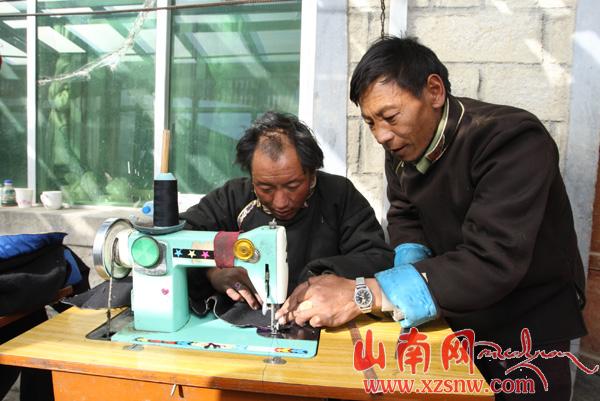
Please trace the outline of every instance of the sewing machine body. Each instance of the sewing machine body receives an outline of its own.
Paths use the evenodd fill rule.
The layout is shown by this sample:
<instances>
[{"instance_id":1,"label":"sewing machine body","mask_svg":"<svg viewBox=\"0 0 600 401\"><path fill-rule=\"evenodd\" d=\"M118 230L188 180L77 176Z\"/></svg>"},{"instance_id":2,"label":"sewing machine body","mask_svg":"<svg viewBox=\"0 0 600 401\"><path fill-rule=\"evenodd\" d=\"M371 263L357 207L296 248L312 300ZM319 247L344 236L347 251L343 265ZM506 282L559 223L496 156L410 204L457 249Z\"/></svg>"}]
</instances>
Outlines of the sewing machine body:
<instances>
[{"instance_id":1,"label":"sewing machine body","mask_svg":"<svg viewBox=\"0 0 600 401\"><path fill-rule=\"evenodd\" d=\"M296 327L293 331L265 333L253 328L237 327L219 319L211 314L201 317L190 314L186 269L215 267L215 243L219 243L217 251L230 251L222 241L215 242L218 232L176 230L172 232L156 234L122 219L109 219L103 223L95 238L93 249L94 265L101 276L117 279L126 277L131 273L133 277L132 304L133 313L123 314L88 334L89 339L109 338L113 341L142 345L149 345L268 356L310 358L316 355L319 335L319 329ZM287 296L288 283L287 242L284 226L269 225L239 234L235 244L242 243L241 248L235 246L233 265L245 268L252 283L264 303L272 307L283 303Z\"/></svg>"},{"instance_id":2,"label":"sewing machine body","mask_svg":"<svg viewBox=\"0 0 600 401\"><path fill-rule=\"evenodd\" d=\"M169 233L153 234L153 228L146 229L123 219L109 219L102 224L94 240L93 255L95 268L102 277L124 278L133 272L132 308L135 318L135 328L143 331L173 332L184 326L189 319L190 313L186 270L190 268L205 268L216 267L215 254L226 255L232 266L245 268L254 287L265 304L269 306L283 304L287 296L288 280L287 247L285 228L277 225L264 226L239 234L235 243L219 241L219 249L215 249L215 238L219 235L237 234L206 231L175 230Z\"/></svg>"},{"instance_id":3,"label":"sewing machine body","mask_svg":"<svg viewBox=\"0 0 600 401\"><path fill-rule=\"evenodd\" d=\"M214 238L218 232L204 231L192 231L182 230L175 233L153 237L160 249L159 262L152 268L147 268L141 265L133 258L133 282L132 305L136 330L172 332L181 328L190 318L186 269L215 267L214 250ZM256 261L246 261L234 258L235 266L245 268L253 285L261 298L269 305L282 304L286 299L288 278L285 229L281 227L272 227L264 226L239 235L239 239L248 239L253 243L260 255ZM127 237L130 252L135 248L135 243L148 235L135 230Z\"/></svg>"}]
</instances>

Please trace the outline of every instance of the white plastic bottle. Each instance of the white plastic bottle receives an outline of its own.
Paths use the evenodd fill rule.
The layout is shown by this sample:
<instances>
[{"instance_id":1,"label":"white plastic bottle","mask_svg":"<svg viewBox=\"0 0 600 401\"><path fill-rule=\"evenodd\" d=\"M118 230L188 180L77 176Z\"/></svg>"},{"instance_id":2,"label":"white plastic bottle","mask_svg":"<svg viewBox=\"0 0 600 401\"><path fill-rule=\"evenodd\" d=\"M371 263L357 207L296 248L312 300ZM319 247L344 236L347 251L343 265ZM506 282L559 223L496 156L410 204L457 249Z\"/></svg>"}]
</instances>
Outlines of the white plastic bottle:
<instances>
[{"instance_id":1,"label":"white plastic bottle","mask_svg":"<svg viewBox=\"0 0 600 401\"><path fill-rule=\"evenodd\" d=\"M2 196L1 197L1 206L17 206L16 200L16 196L12 180L6 179L4 182L4 186L1 192Z\"/></svg>"}]
</instances>

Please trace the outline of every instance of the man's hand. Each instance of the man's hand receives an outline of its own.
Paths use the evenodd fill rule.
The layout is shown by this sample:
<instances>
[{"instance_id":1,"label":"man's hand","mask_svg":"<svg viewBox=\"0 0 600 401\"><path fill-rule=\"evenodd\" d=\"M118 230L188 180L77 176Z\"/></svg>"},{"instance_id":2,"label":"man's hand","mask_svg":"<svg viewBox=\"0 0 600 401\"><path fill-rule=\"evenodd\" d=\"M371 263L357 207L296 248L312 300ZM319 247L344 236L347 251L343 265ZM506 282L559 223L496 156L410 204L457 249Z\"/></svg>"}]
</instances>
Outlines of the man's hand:
<instances>
[{"instance_id":1,"label":"man's hand","mask_svg":"<svg viewBox=\"0 0 600 401\"><path fill-rule=\"evenodd\" d=\"M276 313L276 317L281 324L294 321L301 326L308 322L312 327L334 327L339 326L353 319L362 313L354 301L355 281L331 274L326 274L320 276L312 277L306 282L299 285Z\"/></svg>"},{"instance_id":2,"label":"man's hand","mask_svg":"<svg viewBox=\"0 0 600 401\"><path fill-rule=\"evenodd\" d=\"M232 268L212 268L207 271L207 277L214 289L218 292L224 293L229 296L232 300L236 301L247 302L252 309L257 310L262 301L252 284L245 269L240 267Z\"/></svg>"}]
</instances>

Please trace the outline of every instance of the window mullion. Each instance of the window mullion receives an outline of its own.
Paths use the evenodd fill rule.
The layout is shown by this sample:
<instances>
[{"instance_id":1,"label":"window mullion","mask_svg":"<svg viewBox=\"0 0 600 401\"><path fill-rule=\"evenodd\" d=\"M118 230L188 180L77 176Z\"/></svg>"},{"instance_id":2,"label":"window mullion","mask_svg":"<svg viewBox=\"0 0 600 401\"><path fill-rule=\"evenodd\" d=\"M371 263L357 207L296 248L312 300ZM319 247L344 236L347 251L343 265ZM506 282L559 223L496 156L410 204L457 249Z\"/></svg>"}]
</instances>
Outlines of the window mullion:
<instances>
[{"instance_id":1,"label":"window mullion","mask_svg":"<svg viewBox=\"0 0 600 401\"><path fill-rule=\"evenodd\" d=\"M390 0L389 13L389 34L400 37L404 36L406 32L407 28L407 22L408 0Z\"/></svg>"},{"instance_id":2,"label":"window mullion","mask_svg":"<svg viewBox=\"0 0 600 401\"><path fill-rule=\"evenodd\" d=\"M27 134L27 186L33 189L36 194L36 152L37 112L36 114L37 106L37 57L36 53L37 41L37 29L36 25L37 21L35 16L26 16L27 23L26 38L27 60L27 98L26 102ZM36 14L37 0L27 0L27 14Z\"/></svg>"},{"instance_id":3,"label":"window mullion","mask_svg":"<svg viewBox=\"0 0 600 401\"><path fill-rule=\"evenodd\" d=\"M299 118L309 126L313 126L313 113L316 53L317 14L317 2L302 2L301 29L300 63L299 86L299 107L298 114Z\"/></svg>"}]
</instances>

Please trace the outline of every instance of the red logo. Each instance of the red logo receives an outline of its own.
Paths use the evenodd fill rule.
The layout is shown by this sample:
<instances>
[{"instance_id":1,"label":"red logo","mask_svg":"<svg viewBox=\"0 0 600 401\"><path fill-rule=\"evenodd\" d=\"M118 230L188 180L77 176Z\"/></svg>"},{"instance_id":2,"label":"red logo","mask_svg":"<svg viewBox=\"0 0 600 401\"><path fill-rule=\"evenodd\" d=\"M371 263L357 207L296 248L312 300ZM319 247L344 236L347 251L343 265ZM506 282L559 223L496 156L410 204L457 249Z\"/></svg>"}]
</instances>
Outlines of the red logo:
<instances>
[{"instance_id":1,"label":"red logo","mask_svg":"<svg viewBox=\"0 0 600 401\"><path fill-rule=\"evenodd\" d=\"M369 328L366 334L365 345L361 339L357 341L354 348L354 368L358 371L363 371L372 367L377 363L381 369L385 369L385 351L383 343L378 342L378 355L376 359L373 354L373 337L372 332Z\"/></svg>"},{"instance_id":2,"label":"red logo","mask_svg":"<svg viewBox=\"0 0 600 401\"><path fill-rule=\"evenodd\" d=\"M427 372L429 368L431 351L430 346L426 341L427 339L427 335L419 332L417 328L414 327L410 329L409 333L404 333L399 336L397 347L397 362L399 370L402 372L404 371L404 365L409 365L411 369L411 373L416 374L416 365L422 363L424 367L424 372Z\"/></svg>"},{"instance_id":3,"label":"red logo","mask_svg":"<svg viewBox=\"0 0 600 401\"><path fill-rule=\"evenodd\" d=\"M539 377L545 390L548 391L548 381L541 369L531 362L538 358L547 359L562 357L567 358L586 374L595 374L600 368L597 364L593 369L587 368L575 355L567 351L553 351L537 350L533 351L532 338L529 330L525 327L521 332L521 350L503 349L498 344L488 341L475 341L475 332L470 329L461 330L446 336L441 345L441 361L444 369L449 370L451 361L455 364L468 364L470 374L474 371L474 359L489 358L504 361L510 359L522 359L517 363L506 369L505 374L509 374L518 369L529 369ZM408 333L402 333L399 337L396 349L398 369L403 373L406 366L410 367L411 373L415 374L419 364L423 365L423 372L427 372L430 364L431 346L427 342L427 335L419 332L417 328L412 327ZM372 367L377 364L381 369L385 369L385 351L383 343L378 342L378 354L376 358L373 354L373 335L370 329L366 332L366 339L364 343L360 340L356 342L354 350L354 368L358 371L363 371ZM477 355L473 354L476 346L484 348Z\"/></svg>"},{"instance_id":4,"label":"red logo","mask_svg":"<svg viewBox=\"0 0 600 401\"><path fill-rule=\"evenodd\" d=\"M466 329L458 331L447 336L442 343L441 352L442 365L444 370L448 370L450 361L453 361L458 364L469 364L469 373L473 374L474 368L473 358L475 339L475 335L473 330Z\"/></svg>"}]
</instances>

